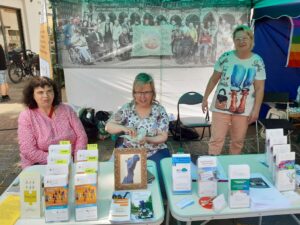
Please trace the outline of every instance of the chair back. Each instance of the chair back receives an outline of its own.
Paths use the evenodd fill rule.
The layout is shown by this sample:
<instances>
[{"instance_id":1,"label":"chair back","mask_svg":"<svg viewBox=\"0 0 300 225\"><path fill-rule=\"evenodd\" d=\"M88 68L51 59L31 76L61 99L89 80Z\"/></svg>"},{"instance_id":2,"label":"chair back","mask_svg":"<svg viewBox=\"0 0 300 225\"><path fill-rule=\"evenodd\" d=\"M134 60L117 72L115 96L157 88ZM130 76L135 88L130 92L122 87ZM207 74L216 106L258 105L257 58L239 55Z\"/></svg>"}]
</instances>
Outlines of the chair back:
<instances>
[{"instance_id":1,"label":"chair back","mask_svg":"<svg viewBox=\"0 0 300 225\"><path fill-rule=\"evenodd\" d=\"M202 95L196 92L188 92L184 94L180 97L180 98L178 102L178 106L180 104L193 105L202 103L203 97Z\"/></svg>"},{"instance_id":2,"label":"chair back","mask_svg":"<svg viewBox=\"0 0 300 225\"><path fill-rule=\"evenodd\" d=\"M268 103L268 102L273 103L288 103L289 101L289 92L265 92L264 95L263 102Z\"/></svg>"}]
</instances>

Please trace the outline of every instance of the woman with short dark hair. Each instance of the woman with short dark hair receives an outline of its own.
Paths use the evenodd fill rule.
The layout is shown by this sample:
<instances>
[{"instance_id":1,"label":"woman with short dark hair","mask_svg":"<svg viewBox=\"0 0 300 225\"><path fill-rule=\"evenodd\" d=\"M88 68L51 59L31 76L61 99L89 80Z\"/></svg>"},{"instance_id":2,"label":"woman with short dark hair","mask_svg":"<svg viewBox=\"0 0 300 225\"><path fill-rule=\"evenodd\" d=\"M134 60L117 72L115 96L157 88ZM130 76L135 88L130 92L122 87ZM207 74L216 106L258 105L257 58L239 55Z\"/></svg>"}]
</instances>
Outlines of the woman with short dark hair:
<instances>
[{"instance_id":1,"label":"woman with short dark hair","mask_svg":"<svg viewBox=\"0 0 300 225\"><path fill-rule=\"evenodd\" d=\"M58 89L54 81L46 77L34 77L29 82L23 91L23 104L27 107L24 111L20 113L18 121L18 138L20 149L20 155L22 168L36 164L47 164L48 149L49 145L58 144L62 140L69 140L72 146L72 155L76 157L76 152L80 149L86 149L87 137L83 127L79 119L70 106L64 104L60 101Z\"/></svg>"}]
</instances>

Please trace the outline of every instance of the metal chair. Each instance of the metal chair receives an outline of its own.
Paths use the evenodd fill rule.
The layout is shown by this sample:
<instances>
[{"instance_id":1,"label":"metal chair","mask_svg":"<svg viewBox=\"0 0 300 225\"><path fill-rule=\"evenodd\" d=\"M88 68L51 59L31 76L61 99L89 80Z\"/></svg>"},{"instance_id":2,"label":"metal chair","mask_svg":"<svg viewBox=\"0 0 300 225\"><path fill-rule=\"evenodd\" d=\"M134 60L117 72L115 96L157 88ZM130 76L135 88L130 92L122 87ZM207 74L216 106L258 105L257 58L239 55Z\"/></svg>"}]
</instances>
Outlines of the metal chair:
<instances>
[{"instance_id":1,"label":"metal chair","mask_svg":"<svg viewBox=\"0 0 300 225\"><path fill-rule=\"evenodd\" d=\"M175 132L179 131L179 136L180 146L182 146L182 128L203 128L201 136L198 140L202 140L206 128L208 128L209 133L209 137L211 135L211 131L210 129L211 125L209 116L209 112L206 112L204 115L200 106L201 106L203 98L203 97L200 93L194 92L187 92L180 97L177 106L177 120L175 128ZM181 117L181 105L197 105L195 104L199 104L199 115L203 115L202 116L192 117Z\"/></svg>"},{"instance_id":2,"label":"metal chair","mask_svg":"<svg viewBox=\"0 0 300 225\"><path fill-rule=\"evenodd\" d=\"M257 149L259 153L259 135L260 137L259 125L264 129L275 129L282 128L287 136L288 134L289 143L291 143L290 135L294 129L293 123L289 121L289 103L290 105L289 98L289 93L287 92L265 92L263 100L263 104L266 104L272 108L270 109L274 109L273 112L270 110L267 116L267 118L259 119L256 122L256 129ZM280 113L276 113L277 110Z\"/></svg>"}]
</instances>

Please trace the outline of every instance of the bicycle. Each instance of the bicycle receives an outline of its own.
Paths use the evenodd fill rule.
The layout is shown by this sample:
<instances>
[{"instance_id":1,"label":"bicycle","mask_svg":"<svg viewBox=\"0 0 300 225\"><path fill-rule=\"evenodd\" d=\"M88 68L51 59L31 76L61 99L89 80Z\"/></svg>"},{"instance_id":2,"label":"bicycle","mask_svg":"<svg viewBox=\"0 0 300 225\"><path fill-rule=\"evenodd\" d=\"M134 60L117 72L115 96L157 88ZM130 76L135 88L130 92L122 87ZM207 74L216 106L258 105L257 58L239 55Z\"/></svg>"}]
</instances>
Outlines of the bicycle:
<instances>
[{"instance_id":1,"label":"bicycle","mask_svg":"<svg viewBox=\"0 0 300 225\"><path fill-rule=\"evenodd\" d=\"M13 83L19 83L24 77L29 76L39 76L40 74L39 61L39 55L35 53L30 50L26 50L25 53L25 58L23 52L17 52L15 51L10 53L10 62L8 70L8 74L10 79Z\"/></svg>"}]
</instances>

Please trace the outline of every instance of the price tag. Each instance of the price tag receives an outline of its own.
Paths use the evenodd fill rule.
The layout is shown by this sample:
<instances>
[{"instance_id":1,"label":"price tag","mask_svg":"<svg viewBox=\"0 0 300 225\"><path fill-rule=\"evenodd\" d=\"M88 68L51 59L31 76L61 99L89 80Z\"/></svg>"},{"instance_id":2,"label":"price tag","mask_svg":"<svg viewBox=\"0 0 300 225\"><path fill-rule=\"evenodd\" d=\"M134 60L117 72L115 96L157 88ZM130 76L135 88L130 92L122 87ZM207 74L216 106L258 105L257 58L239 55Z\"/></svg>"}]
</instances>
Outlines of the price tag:
<instances>
[{"instance_id":1,"label":"price tag","mask_svg":"<svg viewBox=\"0 0 300 225\"><path fill-rule=\"evenodd\" d=\"M56 159L55 164L67 164L67 160L57 160Z\"/></svg>"},{"instance_id":2,"label":"price tag","mask_svg":"<svg viewBox=\"0 0 300 225\"><path fill-rule=\"evenodd\" d=\"M63 149L58 152L61 154L66 154L66 155L70 154L70 150L68 149Z\"/></svg>"},{"instance_id":3,"label":"price tag","mask_svg":"<svg viewBox=\"0 0 300 225\"><path fill-rule=\"evenodd\" d=\"M62 140L58 143L62 145L70 144L70 141L68 140Z\"/></svg>"},{"instance_id":4,"label":"price tag","mask_svg":"<svg viewBox=\"0 0 300 225\"><path fill-rule=\"evenodd\" d=\"M98 144L88 144L87 146L87 150L98 150Z\"/></svg>"},{"instance_id":5,"label":"price tag","mask_svg":"<svg viewBox=\"0 0 300 225\"><path fill-rule=\"evenodd\" d=\"M96 173L96 170L92 168L86 168L85 171L85 173L90 173L88 174L95 173Z\"/></svg>"},{"instance_id":6,"label":"price tag","mask_svg":"<svg viewBox=\"0 0 300 225\"><path fill-rule=\"evenodd\" d=\"M88 156L87 159L87 161L97 161L98 159L98 157L96 156Z\"/></svg>"}]
</instances>

